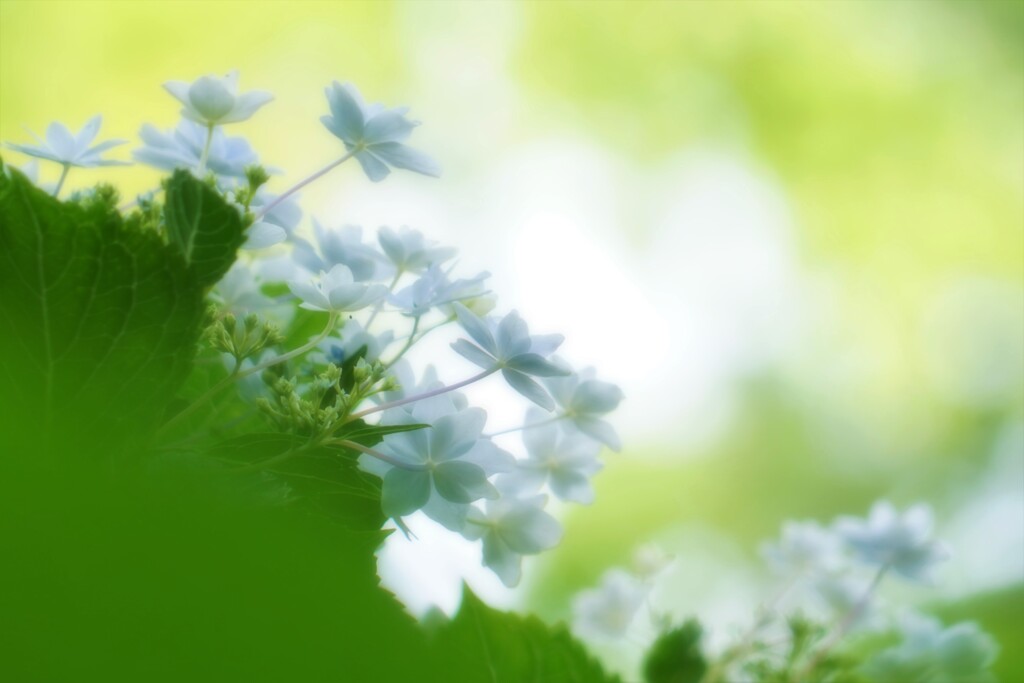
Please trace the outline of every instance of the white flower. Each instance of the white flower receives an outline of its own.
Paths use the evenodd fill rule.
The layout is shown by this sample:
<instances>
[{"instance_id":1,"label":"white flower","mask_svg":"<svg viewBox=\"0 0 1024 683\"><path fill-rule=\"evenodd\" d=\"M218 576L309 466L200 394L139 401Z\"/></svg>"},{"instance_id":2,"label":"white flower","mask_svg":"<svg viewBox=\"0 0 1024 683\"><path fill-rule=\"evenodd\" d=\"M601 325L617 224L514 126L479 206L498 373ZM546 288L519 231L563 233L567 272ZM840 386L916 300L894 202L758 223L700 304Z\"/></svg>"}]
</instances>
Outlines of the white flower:
<instances>
[{"instance_id":1,"label":"white flower","mask_svg":"<svg viewBox=\"0 0 1024 683\"><path fill-rule=\"evenodd\" d=\"M788 521L783 524L781 537L778 541L766 543L762 547L762 554L772 569L780 574L794 576L833 572L843 565L843 548L840 540L834 532L813 521Z\"/></svg>"},{"instance_id":2,"label":"white flower","mask_svg":"<svg viewBox=\"0 0 1024 683\"><path fill-rule=\"evenodd\" d=\"M411 317L421 317L434 308L445 307L456 302L477 297L486 293L482 282L489 277L489 273L483 272L472 278L451 281L438 264L429 267L415 282L390 296L388 301L401 310L404 315Z\"/></svg>"},{"instance_id":3,"label":"white flower","mask_svg":"<svg viewBox=\"0 0 1024 683\"><path fill-rule=\"evenodd\" d=\"M945 629L938 620L920 615L911 614L904 617L901 623L903 642L877 653L859 670L873 681L887 682L906 681L926 681L930 683L994 683L995 679L988 670L999 652L996 643L973 622L962 622Z\"/></svg>"},{"instance_id":4,"label":"white flower","mask_svg":"<svg viewBox=\"0 0 1024 683\"><path fill-rule=\"evenodd\" d=\"M334 229L326 228L313 218L313 226L316 245L302 238L293 238L294 246L293 257L299 264L312 272L329 269L335 265L342 264L350 269L356 281L381 280L391 276L391 270L384 256L373 247L363 241L362 227L349 225Z\"/></svg>"},{"instance_id":5,"label":"white flower","mask_svg":"<svg viewBox=\"0 0 1024 683\"><path fill-rule=\"evenodd\" d=\"M169 81L164 84L165 89L183 104L181 113L184 117L208 127L247 120L260 108L272 100L274 96L264 91L254 91L238 94L238 70L233 70L223 77L209 75L200 77L191 84L180 81Z\"/></svg>"},{"instance_id":6,"label":"white flower","mask_svg":"<svg viewBox=\"0 0 1024 683\"><path fill-rule=\"evenodd\" d=\"M945 545L932 538L933 521L930 508L923 504L915 505L900 515L888 501L880 501L873 506L867 519L844 517L837 520L835 530L848 546L862 562L880 567L885 566L908 579L930 583L935 565L949 558L949 552Z\"/></svg>"},{"instance_id":7,"label":"white flower","mask_svg":"<svg viewBox=\"0 0 1024 683\"><path fill-rule=\"evenodd\" d=\"M558 422L525 429L522 436L529 457L518 461L514 472L504 476L502 484L513 490L534 492L546 483L553 494L562 500L588 504L594 501L594 493L589 479L603 467L597 457L599 448L592 442L565 431ZM543 420L543 413L535 409L528 412L527 423Z\"/></svg>"},{"instance_id":8,"label":"white flower","mask_svg":"<svg viewBox=\"0 0 1024 683\"><path fill-rule=\"evenodd\" d=\"M350 271L345 265L335 265L328 273L321 272L319 282L315 279L307 283L295 281L288 283L292 293L303 301L301 307L305 309L334 312L338 313L359 310L381 299L387 292L386 286L378 285L368 285L356 283Z\"/></svg>"},{"instance_id":9,"label":"white flower","mask_svg":"<svg viewBox=\"0 0 1024 683\"><path fill-rule=\"evenodd\" d=\"M543 510L547 496L540 495L521 499L506 496L486 502L484 511L474 507L469 509L463 534L472 540L483 539L483 564L492 569L505 584L510 587L517 585L521 578L522 556L540 553L553 547L561 540L562 529L556 520Z\"/></svg>"},{"instance_id":10,"label":"white flower","mask_svg":"<svg viewBox=\"0 0 1024 683\"><path fill-rule=\"evenodd\" d=\"M54 122L48 126L45 141L29 131L39 145L26 145L11 143L4 143L9 148L31 156L59 163L65 166L86 167L131 165L127 162L103 159L100 155L105 151L128 141L122 140L109 140L90 147L97 135L102 122L102 118L99 114L90 119L75 136L62 123Z\"/></svg>"},{"instance_id":11,"label":"white flower","mask_svg":"<svg viewBox=\"0 0 1024 683\"><path fill-rule=\"evenodd\" d=\"M378 182L390 173L390 167L400 168L435 177L440 176L440 170L436 162L425 154L403 144L419 122L409 120L405 116L408 109L403 107L388 109L380 104L367 105L354 85L334 83L325 90L332 115L321 117L321 121L330 132L343 141L347 150L354 155L371 181Z\"/></svg>"},{"instance_id":12,"label":"white flower","mask_svg":"<svg viewBox=\"0 0 1024 683\"><path fill-rule=\"evenodd\" d=\"M250 206L250 210L261 217L247 229L247 240L242 248L251 250L265 248L283 242L292 234L301 220L303 213L295 195L289 196L279 203L274 202L279 197L261 188L257 192ZM268 205L273 205L272 209L263 215L260 209Z\"/></svg>"},{"instance_id":13,"label":"white flower","mask_svg":"<svg viewBox=\"0 0 1024 683\"><path fill-rule=\"evenodd\" d=\"M603 574L599 587L580 592L573 601L572 607L575 626L581 634L599 638L616 639L625 635L639 610L644 604L650 591L650 586L624 570L612 569Z\"/></svg>"},{"instance_id":14,"label":"white flower","mask_svg":"<svg viewBox=\"0 0 1024 683\"><path fill-rule=\"evenodd\" d=\"M417 402L408 410L395 409L386 413L381 424L429 424L428 428L388 435L375 449L398 464L380 461L365 453L359 460L363 468L383 478L382 505L385 513L394 519L421 509L429 516L453 531L462 531L472 502L482 498L495 498L500 494L487 479L495 473L511 469L514 458L481 436L487 415L482 409L461 407L450 396L443 395Z\"/></svg>"},{"instance_id":15,"label":"white flower","mask_svg":"<svg viewBox=\"0 0 1024 683\"><path fill-rule=\"evenodd\" d=\"M426 240L421 232L402 226L397 230L384 226L378 230L378 240L386 256L400 272L420 273L432 265L439 265L455 256L456 252L454 248L440 246Z\"/></svg>"},{"instance_id":16,"label":"white flower","mask_svg":"<svg viewBox=\"0 0 1024 683\"><path fill-rule=\"evenodd\" d=\"M465 339L459 339L451 345L454 350L475 364L485 369L500 369L504 378L513 389L549 411L556 407L551 397L531 376L549 377L569 374L568 370L549 361L545 358L555 351L565 338L561 335L530 335L527 325L515 311L508 314L499 322L479 317L464 306L457 303L452 305L462 327L477 344L472 343Z\"/></svg>"},{"instance_id":17,"label":"white flower","mask_svg":"<svg viewBox=\"0 0 1024 683\"><path fill-rule=\"evenodd\" d=\"M159 169L169 171L181 168L195 171L199 168L208 133L207 129L191 120L183 119L174 130L165 133L148 124L144 125L138 134L145 145L133 151L133 158L137 161ZM244 137L227 137L221 130L215 129L212 136L205 167L220 177L245 178L245 167L258 163L258 156Z\"/></svg>"},{"instance_id":18,"label":"white flower","mask_svg":"<svg viewBox=\"0 0 1024 683\"><path fill-rule=\"evenodd\" d=\"M621 451L621 442L613 426L601 418L618 407L623 398L623 391L614 384L594 379L594 370L588 368L577 374L547 378L544 383L559 407L563 410L566 417L582 432L603 443L614 451ZM554 358L555 363L561 364L561 360Z\"/></svg>"}]
</instances>

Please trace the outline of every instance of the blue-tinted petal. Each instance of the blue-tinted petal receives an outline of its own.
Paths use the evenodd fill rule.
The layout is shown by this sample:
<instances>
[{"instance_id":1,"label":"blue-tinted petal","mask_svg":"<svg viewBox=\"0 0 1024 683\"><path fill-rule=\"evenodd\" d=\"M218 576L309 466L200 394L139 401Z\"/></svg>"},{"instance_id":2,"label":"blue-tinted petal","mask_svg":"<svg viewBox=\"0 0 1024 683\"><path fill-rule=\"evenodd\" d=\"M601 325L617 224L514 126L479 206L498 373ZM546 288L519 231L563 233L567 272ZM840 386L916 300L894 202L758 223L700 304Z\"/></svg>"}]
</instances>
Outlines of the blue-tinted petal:
<instances>
[{"instance_id":1,"label":"blue-tinted petal","mask_svg":"<svg viewBox=\"0 0 1024 683\"><path fill-rule=\"evenodd\" d=\"M505 379L512 388L541 407L549 411L554 409L555 405L553 400L547 392L536 382L524 374L514 370L503 369L502 374Z\"/></svg>"},{"instance_id":2,"label":"blue-tinted petal","mask_svg":"<svg viewBox=\"0 0 1024 683\"><path fill-rule=\"evenodd\" d=\"M424 153L397 142L384 142L371 145L373 153L392 167L409 170L422 174L435 177L439 177L441 173L440 166L430 157Z\"/></svg>"}]
</instances>

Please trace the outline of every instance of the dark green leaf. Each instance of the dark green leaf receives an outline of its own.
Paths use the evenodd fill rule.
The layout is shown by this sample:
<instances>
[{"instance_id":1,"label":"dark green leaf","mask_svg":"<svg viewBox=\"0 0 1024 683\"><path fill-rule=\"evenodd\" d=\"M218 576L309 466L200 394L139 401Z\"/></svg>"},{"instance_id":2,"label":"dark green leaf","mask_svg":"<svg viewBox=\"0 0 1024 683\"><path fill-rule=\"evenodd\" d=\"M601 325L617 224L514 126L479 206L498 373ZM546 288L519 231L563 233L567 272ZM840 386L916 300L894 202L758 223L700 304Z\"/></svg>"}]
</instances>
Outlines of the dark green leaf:
<instances>
[{"instance_id":1,"label":"dark green leaf","mask_svg":"<svg viewBox=\"0 0 1024 683\"><path fill-rule=\"evenodd\" d=\"M491 608L478 599L468 588L464 588L462 604L456 617L437 630L431 647L439 671L442 662L448 666L448 680L478 683L611 683L619 681L618 677L608 674L562 626L550 627L534 617L501 612Z\"/></svg>"},{"instance_id":2,"label":"dark green leaf","mask_svg":"<svg viewBox=\"0 0 1024 683\"><path fill-rule=\"evenodd\" d=\"M244 242L242 219L237 209L227 204L216 190L200 181L184 170L177 170L166 184L165 223L169 242L180 252L200 285L211 286L225 274L235 260L237 250Z\"/></svg>"},{"instance_id":3,"label":"dark green leaf","mask_svg":"<svg viewBox=\"0 0 1024 683\"><path fill-rule=\"evenodd\" d=\"M644 660L644 670L645 680L649 683L698 683L703 679L708 667L707 662L701 650L702 628L696 620L690 619L680 627L662 634L652 646Z\"/></svg>"},{"instance_id":4,"label":"dark green leaf","mask_svg":"<svg viewBox=\"0 0 1024 683\"><path fill-rule=\"evenodd\" d=\"M102 442L102 456L112 456L119 448L146 433L159 420L189 370L203 315L202 292L180 256L153 231L126 228L119 214L105 201L59 202L31 184L13 169L8 176L0 173L0 353L0 438L13 441L7 453L31 443L36 450L78 453Z\"/></svg>"}]
</instances>

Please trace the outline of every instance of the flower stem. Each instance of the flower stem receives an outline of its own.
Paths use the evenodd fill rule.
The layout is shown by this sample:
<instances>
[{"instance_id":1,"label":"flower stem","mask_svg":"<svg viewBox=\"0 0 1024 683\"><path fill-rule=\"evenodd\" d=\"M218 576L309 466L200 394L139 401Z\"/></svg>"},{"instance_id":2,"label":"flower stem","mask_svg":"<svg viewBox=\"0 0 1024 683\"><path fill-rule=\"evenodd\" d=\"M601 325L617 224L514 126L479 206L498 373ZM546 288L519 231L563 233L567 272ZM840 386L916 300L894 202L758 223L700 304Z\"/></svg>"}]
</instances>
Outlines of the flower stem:
<instances>
[{"instance_id":1,"label":"flower stem","mask_svg":"<svg viewBox=\"0 0 1024 683\"><path fill-rule=\"evenodd\" d=\"M331 170L345 162L355 154L354 150L345 154L345 155L304 179L286 191L269 204L261 209L256 215L256 220L260 219L270 211L290 196L327 173Z\"/></svg>"},{"instance_id":2,"label":"flower stem","mask_svg":"<svg viewBox=\"0 0 1024 683\"><path fill-rule=\"evenodd\" d=\"M889 569L889 564L882 564L865 593L848 612L830 636L810 659L793 680L797 683L806 679L821 662L830 650L838 644L865 610L870 602L871 598Z\"/></svg>"},{"instance_id":3,"label":"flower stem","mask_svg":"<svg viewBox=\"0 0 1024 683\"><path fill-rule=\"evenodd\" d=\"M393 358L384 364L384 369L387 370L397 363L413 345L421 340L428 334L433 331L450 323L452 319L447 319L428 327L419 333L418 338L416 335L417 328L420 318L417 318L412 331L403 346Z\"/></svg>"},{"instance_id":4,"label":"flower stem","mask_svg":"<svg viewBox=\"0 0 1024 683\"><path fill-rule=\"evenodd\" d=\"M69 173L70 169L70 164L64 163L66 164L62 164L62 172L55 189L53 193L54 198L58 196L62 188Z\"/></svg>"},{"instance_id":5,"label":"flower stem","mask_svg":"<svg viewBox=\"0 0 1024 683\"><path fill-rule=\"evenodd\" d=\"M483 379L500 369L496 366L460 382L416 395L381 404L350 415L345 422L350 422L359 419L368 415L429 398L462 388L482 379Z\"/></svg>"},{"instance_id":6,"label":"flower stem","mask_svg":"<svg viewBox=\"0 0 1024 683\"><path fill-rule=\"evenodd\" d=\"M383 307L386 297L382 297L376 304L363 329L368 331ZM393 292L395 287L400 279L403 273L402 269L398 269L388 288L389 293ZM420 318L416 318L416 323L418 324Z\"/></svg>"},{"instance_id":7,"label":"flower stem","mask_svg":"<svg viewBox=\"0 0 1024 683\"><path fill-rule=\"evenodd\" d=\"M156 435L158 438L183 419L194 412L235 381L249 376L300 355L312 349L333 331L338 317L338 313L331 313L327 324L322 332L306 344L291 351L239 372L239 365L226 377L212 387L180 412L174 416L157 431Z\"/></svg>"},{"instance_id":8,"label":"flower stem","mask_svg":"<svg viewBox=\"0 0 1024 683\"><path fill-rule=\"evenodd\" d=\"M502 435L519 431L523 431L555 422L562 419L567 416L563 413L561 413L549 418L533 422L491 433L484 435L487 438L492 438L496 436Z\"/></svg>"},{"instance_id":9,"label":"flower stem","mask_svg":"<svg viewBox=\"0 0 1024 683\"><path fill-rule=\"evenodd\" d=\"M209 153L211 147L214 130L214 124L208 124L207 129L207 134L205 144L199 162L197 169L197 174L201 177L205 174Z\"/></svg>"}]
</instances>

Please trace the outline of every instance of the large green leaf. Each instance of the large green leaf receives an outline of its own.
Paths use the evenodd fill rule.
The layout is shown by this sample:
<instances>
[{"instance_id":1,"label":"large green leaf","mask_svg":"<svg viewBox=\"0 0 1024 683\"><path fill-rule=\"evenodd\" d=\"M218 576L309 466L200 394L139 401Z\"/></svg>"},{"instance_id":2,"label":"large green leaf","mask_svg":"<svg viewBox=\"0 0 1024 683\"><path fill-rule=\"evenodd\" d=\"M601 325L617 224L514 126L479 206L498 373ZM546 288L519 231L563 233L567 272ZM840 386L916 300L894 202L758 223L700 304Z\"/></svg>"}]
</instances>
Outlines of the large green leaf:
<instances>
[{"instance_id":1,"label":"large green leaf","mask_svg":"<svg viewBox=\"0 0 1024 683\"><path fill-rule=\"evenodd\" d=\"M480 683L613 683L621 679L607 673L568 632L563 626L550 627L535 617L497 611L484 603L466 587L460 609L454 619L440 627L433 640L431 649L436 658L448 665L448 680Z\"/></svg>"},{"instance_id":2,"label":"large green leaf","mask_svg":"<svg viewBox=\"0 0 1024 683\"><path fill-rule=\"evenodd\" d=\"M226 203L212 187L198 180L185 170L177 170L166 183L166 201L164 215L168 240L182 255L201 286L209 286L217 282L227 271L235 260L237 250L245 241L243 224L238 210Z\"/></svg>"},{"instance_id":3,"label":"large green leaf","mask_svg":"<svg viewBox=\"0 0 1024 683\"><path fill-rule=\"evenodd\" d=\"M17 171L0 172L0 383L0 438L17 450L78 451L93 447L106 455L148 431L162 416L166 405L188 373L202 318L202 290L181 257L153 231L127 228L112 202L99 199L60 202L33 186Z\"/></svg>"}]
</instances>

